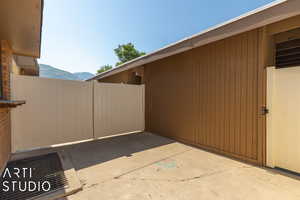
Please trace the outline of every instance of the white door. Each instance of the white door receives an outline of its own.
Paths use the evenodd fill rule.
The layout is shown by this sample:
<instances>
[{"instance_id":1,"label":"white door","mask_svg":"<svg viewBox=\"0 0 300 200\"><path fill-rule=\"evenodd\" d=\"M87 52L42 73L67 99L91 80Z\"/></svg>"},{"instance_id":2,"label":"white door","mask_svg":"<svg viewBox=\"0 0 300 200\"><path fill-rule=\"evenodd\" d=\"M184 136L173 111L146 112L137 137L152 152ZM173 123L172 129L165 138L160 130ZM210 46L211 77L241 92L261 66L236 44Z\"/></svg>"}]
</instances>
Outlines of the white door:
<instances>
[{"instance_id":1,"label":"white door","mask_svg":"<svg viewBox=\"0 0 300 200\"><path fill-rule=\"evenodd\" d=\"M270 111L269 115L267 117L267 165L271 167L277 167L300 173L300 67L295 67L279 69L272 68L268 68L268 75L267 100Z\"/></svg>"}]
</instances>

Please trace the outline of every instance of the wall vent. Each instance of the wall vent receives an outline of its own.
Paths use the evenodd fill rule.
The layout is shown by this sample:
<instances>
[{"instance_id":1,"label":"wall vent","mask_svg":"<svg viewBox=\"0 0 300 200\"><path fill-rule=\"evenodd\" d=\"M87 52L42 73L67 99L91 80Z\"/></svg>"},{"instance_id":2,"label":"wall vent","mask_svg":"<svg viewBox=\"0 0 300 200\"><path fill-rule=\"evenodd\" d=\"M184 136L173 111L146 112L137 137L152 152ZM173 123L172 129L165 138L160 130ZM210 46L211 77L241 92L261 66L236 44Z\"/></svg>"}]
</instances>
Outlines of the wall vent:
<instances>
[{"instance_id":1,"label":"wall vent","mask_svg":"<svg viewBox=\"0 0 300 200\"><path fill-rule=\"evenodd\" d=\"M276 45L276 67L278 68L282 68L291 67L300 66L300 39L295 39L297 40L292 40L285 42L280 43Z\"/></svg>"}]
</instances>

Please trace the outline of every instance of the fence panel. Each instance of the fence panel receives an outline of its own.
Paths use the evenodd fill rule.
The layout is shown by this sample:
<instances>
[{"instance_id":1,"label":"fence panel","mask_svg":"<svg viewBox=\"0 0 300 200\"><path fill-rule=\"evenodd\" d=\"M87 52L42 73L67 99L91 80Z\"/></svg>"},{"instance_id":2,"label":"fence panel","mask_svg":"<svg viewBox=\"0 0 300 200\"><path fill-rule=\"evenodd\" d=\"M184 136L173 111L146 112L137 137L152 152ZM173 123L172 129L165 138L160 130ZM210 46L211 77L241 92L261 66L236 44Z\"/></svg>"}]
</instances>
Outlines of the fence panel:
<instances>
[{"instance_id":1,"label":"fence panel","mask_svg":"<svg viewBox=\"0 0 300 200\"><path fill-rule=\"evenodd\" d=\"M103 137L108 136L130 132L143 131L145 126L144 109L144 85L133 85L119 84L99 83L95 82L94 87L94 132L95 138Z\"/></svg>"},{"instance_id":2,"label":"fence panel","mask_svg":"<svg viewBox=\"0 0 300 200\"><path fill-rule=\"evenodd\" d=\"M12 99L25 100L27 104L12 110L12 151L14 152L65 143L91 139L93 138L93 98L93 87L92 82L85 82L65 80L51 79L27 76L12 75Z\"/></svg>"}]
</instances>

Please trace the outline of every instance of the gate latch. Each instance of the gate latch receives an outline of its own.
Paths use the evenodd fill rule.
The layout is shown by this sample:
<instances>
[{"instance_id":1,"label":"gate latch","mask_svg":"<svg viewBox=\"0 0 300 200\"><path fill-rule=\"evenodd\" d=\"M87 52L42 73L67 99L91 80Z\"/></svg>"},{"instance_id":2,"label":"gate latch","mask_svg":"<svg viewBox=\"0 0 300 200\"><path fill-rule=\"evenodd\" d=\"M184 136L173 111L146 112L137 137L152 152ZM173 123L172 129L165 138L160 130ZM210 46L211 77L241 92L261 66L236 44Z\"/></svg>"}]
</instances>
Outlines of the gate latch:
<instances>
[{"instance_id":1,"label":"gate latch","mask_svg":"<svg viewBox=\"0 0 300 200\"><path fill-rule=\"evenodd\" d=\"M262 106L262 115L267 115L269 113L269 109L265 106Z\"/></svg>"}]
</instances>

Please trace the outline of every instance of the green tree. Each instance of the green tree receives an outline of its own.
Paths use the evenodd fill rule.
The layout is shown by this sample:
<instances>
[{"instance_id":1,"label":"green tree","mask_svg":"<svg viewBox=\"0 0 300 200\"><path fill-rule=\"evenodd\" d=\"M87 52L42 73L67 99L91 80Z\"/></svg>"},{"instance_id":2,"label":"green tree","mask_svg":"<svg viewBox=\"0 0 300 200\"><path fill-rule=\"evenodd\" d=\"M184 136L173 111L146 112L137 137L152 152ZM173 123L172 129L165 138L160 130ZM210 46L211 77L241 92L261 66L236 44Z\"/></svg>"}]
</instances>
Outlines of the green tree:
<instances>
[{"instance_id":1,"label":"green tree","mask_svg":"<svg viewBox=\"0 0 300 200\"><path fill-rule=\"evenodd\" d=\"M126 43L128 44L118 45L118 48L114 49L114 51L117 56L119 60L120 61L116 63L116 67L117 67L122 64L138 57L142 56L146 54L145 52L138 51L132 43ZM113 68L113 66L111 65L103 65L98 71L97 69L97 74L103 73L104 72Z\"/></svg>"},{"instance_id":2,"label":"green tree","mask_svg":"<svg viewBox=\"0 0 300 200\"><path fill-rule=\"evenodd\" d=\"M103 73L104 72L113 68L112 65L106 65L102 66L98 71L97 69L97 74Z\"/></svg>"},{"instance_id":3,"label":"green tree","mask_svg":"<svg viewBox=\"0 0 300 200\"><path fill-rule=\"evenodd\" d=\"M116 66L118 66L122 64L138 57L142 56L146 54L145 52L141 52L136 49L132 43L128 43L128 44L119 45L118 48L114 49L114 51L117 56L119 60L120 61L116 63Z\"/></svg>"}]
</instances>

